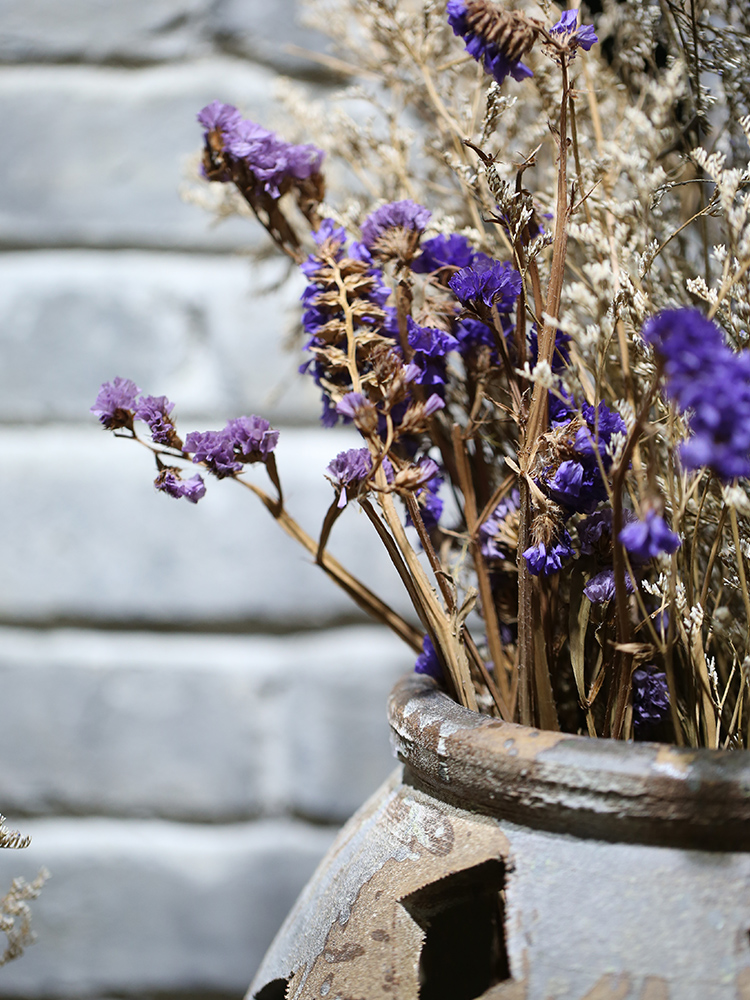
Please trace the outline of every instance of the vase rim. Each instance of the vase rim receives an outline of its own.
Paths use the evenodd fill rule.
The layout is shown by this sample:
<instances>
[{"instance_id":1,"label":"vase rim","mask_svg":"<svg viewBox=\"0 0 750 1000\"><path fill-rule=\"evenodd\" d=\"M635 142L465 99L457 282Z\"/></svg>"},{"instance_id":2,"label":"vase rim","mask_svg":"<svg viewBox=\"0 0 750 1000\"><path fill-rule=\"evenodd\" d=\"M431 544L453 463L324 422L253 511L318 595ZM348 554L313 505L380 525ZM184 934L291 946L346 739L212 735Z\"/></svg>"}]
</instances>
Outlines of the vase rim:
<instances>
[{"instance_id":1,"label":"vase rim","mask_svg":"<svg viewBox=\"0 0 750 1000\"><path fill-rule=\"evenodd\" d=\"M664 744L628 742L534 729L473 712L449 698L429 676L413 674L397 682L389 700L389 718L395 750L406 766L406 779L450 802L530 827L598 839L722 851L750 851L750 752L679 747Z\"/></svg>"}]
</instances>

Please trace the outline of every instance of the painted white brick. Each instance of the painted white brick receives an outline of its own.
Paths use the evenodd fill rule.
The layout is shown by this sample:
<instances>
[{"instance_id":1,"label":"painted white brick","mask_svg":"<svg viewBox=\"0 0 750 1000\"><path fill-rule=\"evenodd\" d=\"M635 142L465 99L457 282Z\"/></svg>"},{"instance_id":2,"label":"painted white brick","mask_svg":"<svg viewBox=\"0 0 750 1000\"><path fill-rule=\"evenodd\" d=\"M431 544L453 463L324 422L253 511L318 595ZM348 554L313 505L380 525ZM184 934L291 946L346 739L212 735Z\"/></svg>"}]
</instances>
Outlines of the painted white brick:
<instances>
[{"instance_id":1,"label":"painted white brick","mask_svg":"<svg viewBox=\"0 0 750 1000\"><path fill-rule=\"evenodd\" d=\"M273 72L232 58L217 58L135 70L85 66L6 66L0 70L0 171L4 179L0 194L0 227L4 246L79 245L207 249L255 246L266 237L255 221L234 219L212 229L206 211L181 201L177 191L184 180L185 161L201 149L201 130L195 119L199 109L215 98L233 103L257 120L273 128L272 96Z\"/></svg>"},{"instance_id":2,"label":"painted white brick","mask_svg":"<svg viewBox=\"0 0 750 1000\"><path fill-rule=\"evenodd\" d=\"M99 385L117 375L132 377L145 391L174 399L181 414L201 417L226 413L261 413L274 422L316 422L320 411L319 392L310 379L297 374L301 349L286 350L284 346L300 316L299 298L305 282L281 260L253 261L233 256L152 252L146 251L27 251L0 255L0 421L87 421Z\"/></svg>"},{"instance_id":3,"label":"painted white brick","mask_svg":"<svg viewBox=\"0 0 750 1000\"><path fill-rule=\"evenodd\" d=\"M93 423L90 428L7 428L0 431L0 466L4 483L0 495L0 517L3 557L0 567L0 610L5 621L30 622L43 620L189 623L193 627L248 623L285 628L325 625L343 617L363 617L349 600L312 562L311 557L281 531L255 497L234 482L207 478L207 496L196 506L155 493L152 484L155 468L148 452L133 442L116 439ZM338 451L359 444L355 432L284 429L278 446L277 459L288 509L315 538L334 493L322 472ZM380 596L405 612L408 607L402 587L367 518L353 504L335 524L329 548L349 569L362 577ZM264 488L270 489L263 468L255 467L247 475Z\"/></svg>"},{"instance_id":4,"label":"painted white brick","mask_svg":"<svg viewBox=\"0 0 750 1000\"><path fill-rule=\"evenodd\" d=\"M0 60L17 62L64 60L100 61L110 59L141 61L180 58L206 47L206 22L211 0L128 0L127 4L116 0L69 0L63 5L57 0L3 0L0 34Z\"/></svg>"},{"instance_id":5,"label":"painted white brick","mask_svg":"<svg viewBox=\"0 0 750 1000\"><path fill-rule=\"evenodd\" d=\"M303 5L293 0L276 0L272 3L262 0L220 0L213 8L209 17L209 24L217 39L235 52L251 59L269 64L286 73L320 73L321 64L312 59L307 59L300 53L287 51L287 46L293 46L313 52L326 50L327 40L318 33L305 27L300 16Z\"/></svg>"},{"instance_id":6,"label":"painted white brick","mask_svg":"<svg viewBox=\"0 0 750 1000\"><path fill-rule=\"evenodd\" d=\"M31 879L43 864L53 875L33 905L38 940L21 959L6 966L0 979L0 995L18 997L81 997L113 992L212 990L242 996L277 928L332 840L331 828L314 828L283 820L225 826L187 826L159 821L119 821L98 818L15 822L34 838L31 847L22 852L0 851L0 890L19 874Z\"/></svg>"},{"instance_id":7,"label":"painted white brick","mask_svg":"<svg viewBox=\"0 0 750 1000\"><path fill-rule=\"evenodd\" d=\"M0 629L0 809L5 813L146 816L213 822L244 819L263 813L297 812L325 821L343 821L372 793L393 767L386 717L386 696L397 678L412 667L414 655L395 637L381 628L365 627L286 637L193 636Z\"/></svg>"}]
</instances>

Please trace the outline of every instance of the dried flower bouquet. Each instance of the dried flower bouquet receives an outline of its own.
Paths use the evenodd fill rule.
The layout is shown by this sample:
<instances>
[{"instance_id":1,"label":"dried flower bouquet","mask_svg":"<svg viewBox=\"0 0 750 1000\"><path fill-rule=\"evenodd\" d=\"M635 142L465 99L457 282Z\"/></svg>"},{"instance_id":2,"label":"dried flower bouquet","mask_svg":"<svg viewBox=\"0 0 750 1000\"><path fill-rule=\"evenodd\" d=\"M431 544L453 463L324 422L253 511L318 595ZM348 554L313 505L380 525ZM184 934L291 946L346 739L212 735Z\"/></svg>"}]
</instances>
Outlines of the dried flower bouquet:
<instances>
[{"instance_id":1,"label":"dried flower bouquet","mask_svg":"<svg viewBox=\"0 0 750 1000\"><path fill-rule=\"evenodd\" d=\"M307 357L300 370L322 390L324 424L353 423L363 446L335 456L326 471L334 496L317 539L306 533L286 508L274 451L279 434L261 416L239 417L220 431L178 435L167 398L144 395L126 378L104 385L93 408L103 425L150 448L157 462L156 489L196 504L206 492L202 475L184 476L184 463L243 484L356 602L419 651L416 670L433 674L461 704L529 725L616 738L660 739L687 746L748 746L750 500L750 356L748 342L750 242L747 12L730 0L654 4L638 0L606 3L593 29L580 11L472 0L407 4L389 0L334 0L314 5L319 20L342 46L335 68L355 67L364 84L345 95L372 102L374 121L359 126L339 107L312 105L290 90L288 101L325 149L291 143L218 101L201 110L204 177L226 194L221 211L249 210L306 279L302 319ZM348 503L360 504L398 571L420 624L418 630L346 571L327 551L328 538ZM325 203L324 152L348 164L360 192L354 197L343 174L333 204ZM270 492L242 475L254 463L266 467ZM445 515L442 496L451 491L459 513ZM150 442L136 430L136 420L149 427Z\"/></svg>"}]
</instances>

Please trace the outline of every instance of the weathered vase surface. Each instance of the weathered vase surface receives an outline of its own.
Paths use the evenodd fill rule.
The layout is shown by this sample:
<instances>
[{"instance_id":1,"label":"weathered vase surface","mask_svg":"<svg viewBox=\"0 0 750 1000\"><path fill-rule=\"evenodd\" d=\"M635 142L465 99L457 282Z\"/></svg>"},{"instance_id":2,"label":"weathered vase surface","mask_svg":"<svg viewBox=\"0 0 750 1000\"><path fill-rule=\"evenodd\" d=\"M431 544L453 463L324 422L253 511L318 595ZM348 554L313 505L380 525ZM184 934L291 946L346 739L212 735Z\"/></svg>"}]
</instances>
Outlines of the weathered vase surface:
<instances>
[{"instance_id":1,"label":"weathered vase surface","mask_svg":"<svg viewBox=\"0 0 750 1000\"><path fill-rule=\"evenodd\" d=\"M249 990L248 1000L419 1000L750 1000L750 753L682 749L654 744L628 744L533 730L477 715L452 702L424 677L401 681L391 696L390 717L395 747L403 765L345 826L279 932Z\"/></svg>"}]
</instances>

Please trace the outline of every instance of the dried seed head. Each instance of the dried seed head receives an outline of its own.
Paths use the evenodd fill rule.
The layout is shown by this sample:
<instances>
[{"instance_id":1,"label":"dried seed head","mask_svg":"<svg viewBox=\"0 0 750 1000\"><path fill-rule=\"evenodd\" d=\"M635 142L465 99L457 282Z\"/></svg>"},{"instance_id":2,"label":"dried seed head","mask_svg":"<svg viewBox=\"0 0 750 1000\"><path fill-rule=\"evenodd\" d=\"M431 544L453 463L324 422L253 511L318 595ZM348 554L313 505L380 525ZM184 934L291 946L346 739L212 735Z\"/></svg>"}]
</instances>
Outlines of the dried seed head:
<instances>
[{"instance_id":1,"label":"dried seed head","mask_svg":"<svg viewBox=\"0 0 750 1000\"><path fill-rule=\"evenodd\" d=\"M519 61L532 48L538 32L537 24L518 11L505 11L490 0L468 0L466 7L466 21L471 29L489 43L496 45L511 62Z\"/></svg>"}]
</instances>

